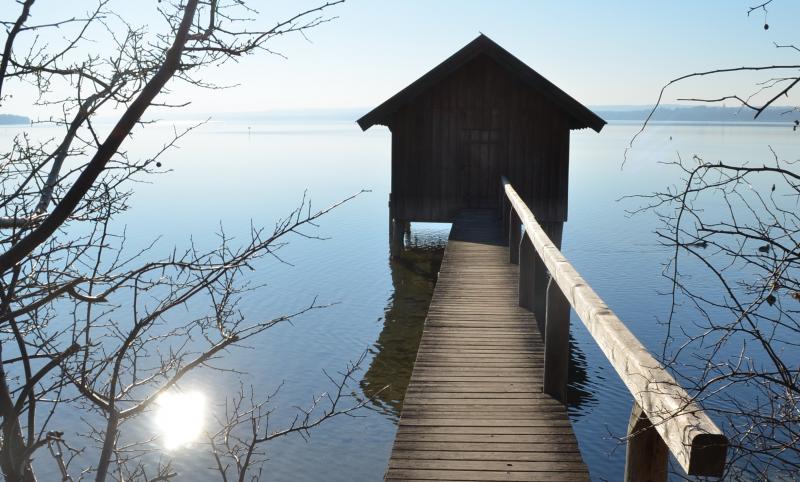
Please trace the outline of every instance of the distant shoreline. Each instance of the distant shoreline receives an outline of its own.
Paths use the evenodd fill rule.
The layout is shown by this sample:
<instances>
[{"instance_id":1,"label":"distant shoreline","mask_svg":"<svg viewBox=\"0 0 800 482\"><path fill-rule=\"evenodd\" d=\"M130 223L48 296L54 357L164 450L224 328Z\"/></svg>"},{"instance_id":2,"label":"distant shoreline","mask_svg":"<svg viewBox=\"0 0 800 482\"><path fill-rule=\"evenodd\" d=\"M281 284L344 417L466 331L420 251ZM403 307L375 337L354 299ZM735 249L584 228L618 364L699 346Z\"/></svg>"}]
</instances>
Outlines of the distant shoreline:
<instances>
[{"instance_id":1,"label":"distant shoreline","mask_svg":"<svg viewBox=\"0 0 800 482\"><path fill-rule=\"evenodd\" d=\"M783 126L792 125L796 119L800 118L800 113L790 111L789 107L772 107L765 110L757 119L752 118L754 112L738 107L692 106L661 105L652 116L650 122L656 124L666 124L709 125L713 124L760 125L778 125ZM353 122L371 109L367 108L332 108L330 109L312 109L278 110L259 112L249 112L189 113L181 118L186 119L192 115L196 119L206 119L210 117L212 121L252 122L282 122L293 123L314 121L319 122ZM651 114L652 106L618 106L605 105L590 107L594 112L608 122L617 123L642 123ZM170 120L171 116L164 116L163 120Z\"/></svg>"},{"instance_id":2,"label":"distant shoreline","mask_svg":"<svg viewBox=\"0 0 800 482\"><path fill-rule=\"evenodd\" d=\"M31 123L31 119L27 117L23 116L6 114L0 114L0 125L28 125Z\"/></svg>"},{"instance_id":3,"label":"distant shoreline","mask_svg":"<svg viewBox=\"0 0 800 482\"><path fill-rule=\"evenodd\" d=\"M607 121L629 121L642 122L650 116L650 122L664 122L721 123L733 123L759 125L764 124L774 124L791 125L797 120L800 114L789 107L773 107L767 108L755 119L755 112L750 109L739 107L695 106L659 106L653 113L652 106L632 106L628 107L598 106L592 110Z\"/></svg>"},{"instance_id":4,"label":"distant shoreline","mask_svg":"<svg viewBox=\"0 0 800 482\"><path fill-rule=\"evenodd\" d=\"M649 124L670 125L706 125L770 126L791 127L800 119L800 112L796 112L788 107L769 107L756 119L752 111L738 107L692 106L662 105L651 116L652 106L622 106L604 105L591 107L594 112L608 122L614 124L641 124L650 116ZM257 112L153 112L150 119L162 122L200 122L208 120L215 123L219 122L261 124L351 123L370 110L367 108L332 108L328 109L281 109ZM31 125L31 119L25 116L6 114L0 114L0 126L18 126ZM96 120L100 123L116 122L116 117L102 117Z\"/></svg>"},{"instance_id":5,"label":"distant shoreline","mask_svg":"<svg viewBox=\"0 0 800 482\"><path fill-rule=\"evenodd\" d=\"M661 126L712 126L745 127L773 127L788 128L793 127L793 123L786 121L779 122L767 121L732 121L714 120L702 121L680 120L652 120L648 121L648 125ZM643 125L644 119L639 120L613 119L604 119L611 125Z\"/></svg>"}]
</instances>

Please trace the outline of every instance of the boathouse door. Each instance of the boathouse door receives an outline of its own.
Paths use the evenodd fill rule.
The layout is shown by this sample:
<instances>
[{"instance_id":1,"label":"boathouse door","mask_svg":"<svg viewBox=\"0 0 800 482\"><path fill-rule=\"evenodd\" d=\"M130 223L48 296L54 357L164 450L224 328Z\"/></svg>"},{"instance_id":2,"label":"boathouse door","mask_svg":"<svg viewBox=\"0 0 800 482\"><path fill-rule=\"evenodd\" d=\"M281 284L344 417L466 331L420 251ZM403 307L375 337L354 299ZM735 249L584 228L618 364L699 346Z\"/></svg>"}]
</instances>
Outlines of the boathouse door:
<instances>
[{"instance_id":1,"label":"boathouse door","mask_svg":"<svg viewBox=\"0 0 800 482\"><path fill-rule=\"evenodd\" d=\"M463 133L462 152L462 197L465 206L469 208L496 208L498 200L500 175L503 175L504 155L501 151L500 132L495 129L465 129Z\"/></svg>"}]
</instances>

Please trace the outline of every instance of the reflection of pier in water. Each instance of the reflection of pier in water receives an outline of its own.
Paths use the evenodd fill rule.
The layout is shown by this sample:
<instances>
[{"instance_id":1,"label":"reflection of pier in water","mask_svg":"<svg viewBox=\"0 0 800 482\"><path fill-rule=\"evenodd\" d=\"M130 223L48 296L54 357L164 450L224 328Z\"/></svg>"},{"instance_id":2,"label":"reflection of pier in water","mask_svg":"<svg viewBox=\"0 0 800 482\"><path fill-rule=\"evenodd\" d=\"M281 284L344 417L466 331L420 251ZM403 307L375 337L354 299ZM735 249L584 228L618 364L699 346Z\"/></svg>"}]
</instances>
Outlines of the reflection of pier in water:
<instances>
[{"instance_id":1,"label":"reflection of pier in water","mask_svg":"<svg viewBox=\"0 0 800 482\"><path fill-rule=\"evenodd\" d=\"M394 292L387 302L384 318L384 327L373 347L374 357L361 383L365 395L374 397L375 406L398 419L402 403L413 368L424 324L443 254L448 232L446 228L435 230L415 230L408 245L399 256L389 258Z\"/></svg>"},{"instance_id":2,"label":"reflection of pier in water","mask_svg":"<svg viewBox=\"0 0 800 482\"><path fill-rule=\"evenodd\" d=\"M374 407L391 415L396 421L399 417L408 383L413 369L424 325L448 236L448 229L444 227L438 229L415 229L408 234L409 242L397 257L389 257L393 287L393 293L387 302L384 318L384 327L373 347L374 357L361 383L364 394L373 398ZM567 393L567 403L571 414L581 413L578 409L585 403L591 403L595 400L587 384L586 357L578 348L575 340L570 338L569 382Z\"/></svg>"}]
</instances>

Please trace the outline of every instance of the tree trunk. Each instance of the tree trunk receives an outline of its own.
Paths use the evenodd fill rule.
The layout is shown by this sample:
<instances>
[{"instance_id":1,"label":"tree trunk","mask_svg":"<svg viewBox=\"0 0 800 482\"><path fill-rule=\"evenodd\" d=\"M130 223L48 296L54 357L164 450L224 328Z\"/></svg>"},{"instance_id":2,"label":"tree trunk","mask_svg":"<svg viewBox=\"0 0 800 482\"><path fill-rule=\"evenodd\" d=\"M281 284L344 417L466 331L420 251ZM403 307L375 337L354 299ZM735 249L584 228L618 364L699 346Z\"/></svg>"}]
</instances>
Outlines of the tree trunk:
<instances>
[{"instance_id":1,"label":"tree trunk","mask_svg":"<svg viewBox=\"0 0 800 482\"><path fill-rule=\"evenodd\" d=\"M98 482L105 482L113 453L118 434L119 422L119 414L115 411L111 413L107 422L107 427L105 433L105 438L97 469L95 481Z\"/></svg>"}]
</instances>

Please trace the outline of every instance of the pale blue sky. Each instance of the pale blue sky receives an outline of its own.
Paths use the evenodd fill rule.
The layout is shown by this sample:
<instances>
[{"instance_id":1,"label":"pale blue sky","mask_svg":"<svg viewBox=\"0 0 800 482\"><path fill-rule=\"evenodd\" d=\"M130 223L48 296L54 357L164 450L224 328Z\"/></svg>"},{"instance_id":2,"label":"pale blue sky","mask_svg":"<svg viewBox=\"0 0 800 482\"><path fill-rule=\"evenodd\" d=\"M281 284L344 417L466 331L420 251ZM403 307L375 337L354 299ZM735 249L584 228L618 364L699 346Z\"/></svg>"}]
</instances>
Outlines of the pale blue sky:
<instances>
[{"instance_id":1,"label":"pale blue sky","mask_svg":"<svg viewBox=\"0 0 800 482\"><path fill-rule=\"evenodd\" d=\"M764 16L762 12L746 15L749 6L760 2L735 0L695 1L608 1L351 0L328 11L340 18L309 33L312 44L298 37L278 39L272 46L289 57L285 59L265 54L250 57L215 72L208 72L205 78L225 83L233 81L243 84L237 89L212 93L175 87L176 100L193 100L190 111L203 112L261 111L273 109L373 107L407 85L482 32L579 100L587 105L648 104L655 101L660 86L670 79L692 71L749 64L800 63L800 55L787 49L777 51L772 42L791 43L797 40L796 21L800 16L800 1L774 0L768 15L769 31L763 30ZM148 23L154 31L163 25L155 13L156 0L116 0L116 4L137 23ZM312 2L254 0L250 3L261 11L265 25ZM90 1L38 0L39 18L65 12L69 5L92 5ZM727 94L740 88L722 77L710 85L686 84L687 92ZM24 101L20 97L6 106L6 111L23 109ZM680 92L676 90L664 100L671 102ZM13 0L0 0L5 5Z\"/></svg>"}]
</instances>

